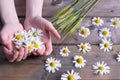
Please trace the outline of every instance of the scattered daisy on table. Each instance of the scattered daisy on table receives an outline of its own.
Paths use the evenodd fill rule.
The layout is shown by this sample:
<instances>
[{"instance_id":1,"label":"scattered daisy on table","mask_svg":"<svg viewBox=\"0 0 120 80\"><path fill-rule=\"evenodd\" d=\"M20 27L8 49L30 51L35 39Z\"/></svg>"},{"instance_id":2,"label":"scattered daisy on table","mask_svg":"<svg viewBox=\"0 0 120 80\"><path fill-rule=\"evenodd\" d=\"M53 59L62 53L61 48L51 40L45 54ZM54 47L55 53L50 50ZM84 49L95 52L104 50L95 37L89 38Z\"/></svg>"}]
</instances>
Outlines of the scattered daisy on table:
<instances>
[{"instance_id":1,"label":"scattered daisy on table","mask_svg":"<svg viewBox=\"0 0 120 80\"><path fill-rule=\"evenodd\" d=\"M104 22L100 17L94 17L92 20L92 24L96 26L101 26L105 23Z\"/></svg>"},{"instance_id":2,"label":"scattered daisy on table","mask_svg":"<svg viewBox=\"0 0 120 80\"><path fill-rule=\"evenodd\" d=\"M109 21L111 21L111 25L109 25L115 28L116 28L120 27L120 18L115 18L117 17L113 18Z\"/></svg>"},{"instance_id":3,"label":"scattered daisy on table","mask_svg":"<svg viewBox=\"0 0 120 80\"><path fill-rule=\"evenodd\" d=\"M63 73L61 76L61 80L77 80L81 79L80 75L78 74L80 73L78 73L73 70L68 70L67 73Z\"/></svg>"},{"instance_id":4,"label":"scattered daisy on table","mask_svg":"<svg viewBox=\"0 0 120 80\"><path fill-rule=\"evenodd\" d=\"M76 55L75 57L74 55L74 59L73 62L75 67L78 68L84 68L84 67L86 64L86 60L81 56Z\"/></svg>"},{"instance_id":5,"label":"scattered daisy on table","mask_svg":"<svg viewBox=\"0 0 120 80\"><path fill-rule=\"evenodd\" d=\"M64 57L69 56L69 55L71 52L68 48L67 46L60 49L60 55Z\"/></svg>"},{"instance_id":6,"label":"scattered daisy on table","mask_svg":"<svg viewBox=\"0 0 120 80\"><path fill-rule=\"evenodd\" d=\"M91 49L91 45L88 43L80 43L82 44L78 45L79 49L80 52L85 53L89 52Z\"/></svg>"},{"instance_id":7,"label":"scattered daisy on table","mask_svg":"<svg viewBox=\"0 0 120 80\"><path fill-rule=\"evenodd\" d=\"M79 36L80 36L84 38L88 38L86 37L90 35L90 31L89 28L81 27L79 30L79 34L78 32Z\"/></svg>"},{"instance_id":8,"label":"scattered daisy on table","mask_svg":"<svg viewBox=\"0 0 120 80\"><path fill-rule=\"evenodd\" d=\"M110 67L108 66L107 65L104 61L100 62L101 61L97 62L93 65L92 66L95 71L93 72L96 74L103 75L109 73L110 73Z\"/></svg>"},{"instance_id":9,"label":"scattered daisy on table","mask_svg":"<svg viewBox=\"0 0 120 80\"><path fill-rule=\"evenodd\" d=\"M102 28L101 30L100 28L99 35L100 37L105 38L111 37L111 33L109 28Z\"/></svg>"},{"instance_id":10,"label":"scattered daisy on table","mask_svg":"<svg viewBox=\"0 0 120 80\"><path fill-rule=\"evenodd\" d=\"M58 60L54 58L50 57L51 58L47 58L45 66L46 66L46 70L49 72L55 73L55 72L59 70L59 67L60 69L62 65L61 64L60 60Z\"/></svg>"},{"instance_id":11,"label":"scattered daisy on table","mask_svg":"<svg viewBox=\"0 0 120 80\"><path fill-rule=\"evenodd\" d=\"M101 50L102 49L105 51L103 52L108 52L112 50L112 44L113 44L111 40L112 39L108 39L108 40L106 38L102 39L102 41L99 45Z\"/></svg>"}]
</instances>

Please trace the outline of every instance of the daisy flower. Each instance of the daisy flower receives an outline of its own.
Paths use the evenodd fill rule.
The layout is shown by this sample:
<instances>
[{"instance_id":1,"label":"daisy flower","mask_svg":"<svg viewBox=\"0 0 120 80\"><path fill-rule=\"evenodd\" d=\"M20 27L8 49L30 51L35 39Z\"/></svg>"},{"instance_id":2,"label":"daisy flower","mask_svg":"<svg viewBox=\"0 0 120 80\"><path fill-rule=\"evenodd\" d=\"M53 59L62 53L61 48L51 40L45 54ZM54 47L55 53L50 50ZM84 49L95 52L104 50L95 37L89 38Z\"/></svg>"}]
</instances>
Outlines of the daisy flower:
<instances>
[{"instance_id":1,"label":"daisy flower","mask_svg":"<svg viewBox=\"0 0 120 80\"><path fill-rule=\"evenodd\" d=\"M42 30L38 29L32 27L28 32L28 34L33 36L34 37L38 37L38 35L41 39L42 35L43 37Z\"/></svg>"},{"instance_id":2,"label":"daisy flower","mask_svg":"<svg viewBox=\"0 0 120 80\"><path fill-rule=\"evenodd\" d=\"M40 49L42 48L44 44L39 38L40 37L36 37L30 40L30 41L33 46L35 50Z\"/></svg>"},{"instance_id":3,"label":"daisy flower","mask_svg":"<svg viewBox=\"0 0 120 80\"><path fill-rule=\"evenodd\" d=\"M83 51L81 52L86 53L90 51L91 49L91 45L88 43L80 43L82 44L78 45L79 49L79 51Z\"/></svg>"},{"instance_id":4,"label":"daisy flower","mask_svg":"<svg viewBox=\"0 0 120 80\"><path fill-rule=\"evenodd\" d=\"M86 38L89 34L90 36L90 32L89 28L81 27L79 31L79 36L80 36L84 38Z\"/></svg>"},{"instance_id":5,"label":"daisy flower","mask_svg":"<svg viewBox=\"0 0 120 80\"><path fill-rule=\"evenodd\" d=\"M100 37L104 38L111 37L111 34L110 29L106 28L104 28L100 30L99 35Z\"/></svg>"},{"instance_id":6,"label":"daisy flower","mask_svg":"<svg viewBox=\"0 0 120 80\"><path fill-rule=\"evenodd\" d=\"M70 52L71 51L67 48L69 47L62 47L64 48L60 49L60 55L64 57L68 56Z\"/></svg>"},{"instance_id":7,"label":"daisy flower","mask_svg":"<svg viewBox=\"0 0 120 80\"><path fill-rule=\"evenodd\" d=\"M94 17L92 20L92 24L96 26L102 26L104 22L100 17Z\"/></svg>"},{"instance_id":8,"label":"daisy flower","mask_svg":"<svg viewBox=\"0 0 120 80\"><path fill-rule=\"evenodd\" d=\"M22 31L18 31L14 34L14 38L11 40L16 41L23 41L24 39L25 36L26 38L25 34L26 36L26 31L24 30Z\"/></svg>"},{"instance_id":9,"label":"daisy flower","mask_svg":"<svg viewBox=\"0 0 120 80\"><path fill-rule=\"evenodd\" d=\"M34 51L34 49L33 45L27 45L28 51L30 52Z\"/></svg>"},{"instance_id":10,"label":"daisy flower","mask_svg":"<svg viewBox=\"0 0 120 80\"><path fill-rule=\"evenodd\" d=\"M73 63L74 63L76 68L83 68L86 64L86 60L81 56L76 56L78 55L74 56L74 60Z\"/></svg>"},{"instance_id":11,"label":"daisy flower","mask_svg":"<svg viewBox=\"0 0 120 80\"><path fill-rule=\"evenodd\" d=\"M100 49L104 49L104 52L110 52L108 51L112 50L112 46L111 39L107 40L108 39L102 39L102 42L99 44L100 48Z\"/></svg>"},{"instance_id":12,"label":"daisy flower","mask_svg":"<svg viewBox=\"0 0 120 80\"><path fill-rule=\"evenodd\" d=\"M67 71L67 73L63 73L61 76L61 80L78 80L82 78L78 75L80 74L73 71L75 70L70 70L72 71Z\"/></svg>"},{"instance_id":13,"label":"daisy flower","mask_svg":"<svg viewBox=\"0 0 120 80\"><path fill-rule=\"evenodd\" d=\"M22 31L17 31L15 34L14 38L12 40L15 45L16 48L18 49L22 47L27 47L29 51L29 52L33 52L31 51L36 50L43 47L44 44L43 43L41 39L42 34L40 33L43 31L33 28L31 28L28 32L24 30Z\"/></svg>"},{"instance_id":14,"label":"daisy flower","mask_svg":"<svg viewBox=\"0 0 120 80\"><path fill-rule=\"evenodd\" d=\"M92 64L94 70L96 71L93 73L97 74L102 75L109 73L110 73L110 67L106 65L108 64L104 63L104 61L100 62L96 62L93 66Z\"/></svg>"},{"instance_id":15,"label":"daisy flower","mask_svg":"<svg viewBox=\"0 0 120 80\"><path fill-rule=\"evenodd\" d=\"M117 53L117 57L116 59L119 63L120 61L120 51L118 55Z\"/></svg>"},{"instance_id":16,"label":"daisy flower","mask_svg":"<svg viewBox=\"0 0 120 80\"><path fill-rule=\"evenodd\" d=\"M46 65L46 70L49 72L55 73L56 69L58 71L60 67L61 69L61 65L60 60L55 60L57 59L51 57L47 59L46 62L45 67Z\"/></svg>"},{"instance_id":17,"label":"daisy flower","mask_svg":"<svg viewBox=\"0 0 120 80\"><path fill-rule=\"evenodd\" d=\"M109 26L116 27L114 28L120 27L120 18L113 18L110 20L112 24Z\"/></svg>"}]
</instances>

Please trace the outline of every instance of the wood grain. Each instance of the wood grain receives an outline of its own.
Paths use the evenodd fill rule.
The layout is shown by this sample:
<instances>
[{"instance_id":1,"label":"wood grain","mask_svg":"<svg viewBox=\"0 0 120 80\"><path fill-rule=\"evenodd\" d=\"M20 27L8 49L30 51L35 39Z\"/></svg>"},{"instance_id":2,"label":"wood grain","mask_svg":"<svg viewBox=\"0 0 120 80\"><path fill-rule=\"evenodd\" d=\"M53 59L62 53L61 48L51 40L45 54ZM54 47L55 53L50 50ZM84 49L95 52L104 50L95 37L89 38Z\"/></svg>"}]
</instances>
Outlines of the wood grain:
<instances>
[{"instance_id":1,"label":"wood grain","mask_svg":"<svg viewBox=\"0 0 120 80\"><path fill-rule=\"evenodd\" d=\"M110 19L114 17L120 17L120 4L119 6L120 0L101 0L99 4L90 12L84 20L82 24L82 26L89 27L91 30L91 35L84 39L79 36L78 37L78 32L77 32L68 39L64 40L65 41L59 40L53 40L53 48L54 50L50 56L38 56L40 57L32 56L27 58L27 60L22 61L18 63L19 62L10 63L8 62L3 53L1 47L0 48L0 80L60 80L61 74L67 72L65 71L73 69L77 72L79 72L83 80L97 80L97 79L101 80L105 80L107 79L112 80L117 79L119 80L120 78L119 73L120 75L120 68L119 70L120 64L115 60L116 56L120 50L120 37L117 36L120 36L119 30L120 32L120 28L116 29L110 27ZM101 39L98 35L98 30L104 27L109 27L112 33L112 37L111 38L114 44L113 46L113 50L110 52L103 52L103 50L100 50L98 46L99 42L100 44ZM61 8L72 1L74 0L62 0L62 3L55 5L51 5L51 4L53 0L44 0L43 16L47 18L48 19ZM54 57L60 60L61 60L62 66L62 68L58 71L55 73L48 73L45 69L45 60L49 57ZM92 69L92 65L98 61L104 61L110 66L111 70L110 74L107 74L103 76L100 76L93 74L94 70ZM25 0L15 0L15 1L17 12L19 16L22 23L24 22L25 10ZM81 69L78 69L73 66L72 62L73 58L76 55L80 55L84 57L87 61L87 63L85 67ZM83 54L78 51L77 44L81 43L82 42L90 42L92 45L92 50L87 54ZM91 23L91 19L96 16L100 16L105 22L105 24L101 27L97 27L92 25ZM71 51L69 57L64 58L59 55L59 51L62 47L66 47L64 46L68 46L68 47ZM1 27L2 23L1 25L0 23L0 29Z\"/></svg>"},{"instance_id":2,"label":"wood grain","mask_svg":"<svg viewBox=\"0 0 120 80\"><path fill-rule=\"evenodd\" d=\"M119 6L120 0L115 0L117 1L113 0L101 0L99 4L86 16L105 16L109 17L114 16L120 16L119 14L120 12L120 8L119 10L120 4ZM62 0L62 3L61 3L57 5L51 5L52 1L53 0L44 0L43 15L44 16L49 17L53 15L55 13L61 8L72 1L74 0ZM20 16L24 16L25 14L25 0L15 0L16 4L16 8L19 15Z\"/></svg>"},{"instance_id":3,"label":"wood grain","mask_svg":"<svg viewBox=\"0 0 120 80\"><path fill-rule=\"evenodd\" d=\"M80 53L76 45L69 45L68 47L71 51L69 57L65 57L65 58L59 55L59 49L66 46L67 45L55 46L54 44L54 50L50 56L46 57L43 56L39 57L30 57L26 60L18 63L10 63L4 58L3 57L0 61L0 79L3 80L22 80L20 79L25 80L60 80L61 74L66 72L68 70L74 69L75 71L80 73L80 77L81 76L83 80L88 79L92 79L90 80L97 79L120 79L119 73L120 75L120 68L119 70L120 63L116 62L116 56L120 50L120 45L115 45L113 46L113 50L110 52L103 52L103 50L100 50L98 46L96 45L92 45L92 49L89 53L85 54ZM55 57L57 59L61 60L62 66L62 68L60 70L55 73L48 73L45 69L45 65L44 67L45 61L48 57ZM92 69L92 65L98 61L105 61L110 67L111 68L110 73L103 76L100 76L93 74L94 70ZM78 69L74 67L72 62L73 58L76 55L80 55L84 57L87 61L87 63L85 67L81 69ZM2 54L1 52L0 54Z\"/></svg>"},{"instance_id":4,"label":"wood grain","mask_svg":"<svg viewBox=\"0 0 120 80\"><path fill-rule=\"evenodd\" d=\"M83 26L89 28L91 33L90 34L87 38L82 38L81 35L80 37L78 33L80 33L78 31L70 37L67 39L67 37L64 41L63 39L59 40L53 40L53 43L58 44L78 44L82 42L84 43L85 42L89 42L91 44L99 44L100 43L102 39L99 35L100 28L101 29L106 27L110 29L111 35L110 39L112 40L113 44L120 44L120 37L117 36L120 36L120 31L119 33L120 29L120 28L114 28L110 26L112 24L110 20L111 18L103 17L101 18L105 21L104 22L103 26L98 27L93 25L92 24L92 19L93 17L90 18L85 18L80 27L79 28ZM113 18L115 17L111 17Z\"/></svg>"}]
</instances>

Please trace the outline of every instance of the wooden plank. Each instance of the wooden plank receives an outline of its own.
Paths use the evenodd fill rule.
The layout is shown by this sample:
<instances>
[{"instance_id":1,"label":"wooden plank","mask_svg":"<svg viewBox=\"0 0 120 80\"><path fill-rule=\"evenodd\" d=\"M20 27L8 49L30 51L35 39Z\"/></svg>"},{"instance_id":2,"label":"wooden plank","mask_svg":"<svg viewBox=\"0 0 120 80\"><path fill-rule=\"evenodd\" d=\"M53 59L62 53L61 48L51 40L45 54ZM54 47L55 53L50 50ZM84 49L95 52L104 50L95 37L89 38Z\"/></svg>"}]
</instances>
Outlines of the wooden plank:
<instances>
[{"instance_id":1,"label":"wooden plank","mask_svg":"<svg viewBox=\"0 0 120 80\"><path fill-rule=\"evenodd\" d=\"M59 40L52 38L53 42L53 44L78 44L82 42L84 43L85 42L89 42L91 44L99 44L100 43L102 38L98 36L98 30L105 27L111 28L110 29L112 37L111 35L110 39L112 39L113 44L120 44L120 37L117 36L120 36L120 32L119 34L120 28L116 28L118 29L111 27L110 26L111 22L110 21L111 18L106 17L102 17L102 18L104 21L104 25L100 27L93 26L91 23L91 21L92 17L89 18L85 18L82 23L81 26L84 26L90 28L91 34L86 38L85 39L81 37L78 35L78 31L69 38L64 39L66 40L61 39ZM21 23L23 24L24 20L24 18L20 18ZM112 18L114 18L113 16ZM47 19L49 19L48 17Z\"/></svg>"},{"instance_id":2,"label":"wooden plank","mask_svg":"<svg viewBox=\"0 0 120 80\"><path fill-rule=\"evenodd\" d=\"M120 12L120 8L119 10L120 4L119 6L120 0L115 0L117 1L111 0L101 0L99 4L87 15L90 16L120 16L119 14ZM72 1L74 0L63 0L61 1L63 2L58 5L51 5L51 4L53 0L44 0L43 17L44 16L51 16L52 15L61 8L65 5L71 2ZM24 16L25 14L25 0L15 0L16 4L17 11L19 16Z\"/></svg>"},{"instance_id":3,"label":"wooden plank","mask_svg":"<svg viewBox=\"0 0 120 80\"><path fill-rule=\"evenodd\" d=\"M76 45L67 45L55 46L54 44L54 49L53 53L49 56L48 57L50 57L51 56L56 58L60 60L61 60L62 66L62 68L58 71L55 73L49 73L46 71L45 70L44 63L47 58L47 57L42 56L43 57L32 57L27 59L27 60L17 63L10 63L5 60L5 58L2 58L0 61L0 79L3 80L22 80L41 80L60 80L61 74L67 72L65 71L73 69L77 72L79 72L82 79L113 79L120 79L119 73L120 75L120 68L119 70L120 63L116 62L115 58L118 53L120 50L120 45L113 45L113 50L110 52L103 52L103 50L100 50L98 46L96 45L92 45L92 49L89 53L85 54L80 53ZM92 70L92 65L98 61L105 61L110 67L111 68L111 72L110 73L103 76L100 76L93 74L94 70ZM85 67L81 69L78 69L74 67L72 63L73 57L74 55L80 55L84 57L87 61L87 63ZM63 58L63 57L59 55L59 49L60 49L65 46L69 46L68 47L71 51L69 57L67 57ZM0 54L2 54L1 52Z\"/></svg>"},{"instance_id":4,"label":"wooden plank","mask_svg":"<svg viewBox=\"0 0 120 80\"><path fill-rule=\"evenodd\" d=\"M67 40L67 38L64 40L60 39L62 40L55 40L57 39L53 40L53 43L58 44L78 44L82 42L84 43L85 42L89 42L91 44L99 44L100 43L102 38L99 36L99 30L106 27L110 29L111 35L110 39L111 39L114 44L120 44L120 37L117 36L120 36L120 32L119 34L120 28L117 28L117 29L110 26L111 22L110 20L111 18L103 17L101 18L105 21L104 22L103 26L97 27L92 25L92 17L89 18L85 18L82 23L80 27L82 26L87 27L89 28L91 33L87 38L81 38L83 37L79 36L78 31L69 38ZM113 18L115 17L111 17Z\"/></svg>"}]
</instances>

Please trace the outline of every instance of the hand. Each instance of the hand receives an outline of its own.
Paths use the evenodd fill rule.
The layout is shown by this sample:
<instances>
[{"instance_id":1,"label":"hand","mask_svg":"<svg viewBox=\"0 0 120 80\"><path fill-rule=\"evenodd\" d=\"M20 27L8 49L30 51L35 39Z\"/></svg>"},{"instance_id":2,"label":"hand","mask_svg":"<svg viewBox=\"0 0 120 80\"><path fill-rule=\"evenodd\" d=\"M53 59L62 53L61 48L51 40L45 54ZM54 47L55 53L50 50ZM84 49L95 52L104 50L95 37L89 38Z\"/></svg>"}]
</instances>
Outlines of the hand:
<instances>
[{"instance_id":1,"label":"hand","mask_svg":"<svg viewBox=\"0 0 120 80\"><path fill-rule=\"evenodd\" d=\"M52 23L45 19L45 18L37 16L38 17L35 17L31 19L26 19L24 23L24 26L26 30L28 30L32 27L41 29L43 31L43 35L44 35L42 39L42 41L43 41L45 45L42 49L38 49L38 50L32 53L35 55L49 55L52 51L52 43L50 35L52 33L56 38L60 39L60 36L56 30L53 26Z\"/></svg>"},{"instance_id":2,"label":"hand","mask_svg":"<svg viewBox=\"0 0 120 80\"><path fill-rule=\"evenodd\" d=\"M18 50L16 49L12 43L12 41L11 41L15 32L23 30L23 26L19 23L11 24L10 22L9 24L5 24L3 27L3 28L0 33L0 35L3 47L2 45L2 47L5 54L7 58L10 62L18 61L22 61L21 60L26 58L27 56L28 51L27 53L26 51L28 50L26 48L22 48Z\"/></svg>"}]
</instances>

